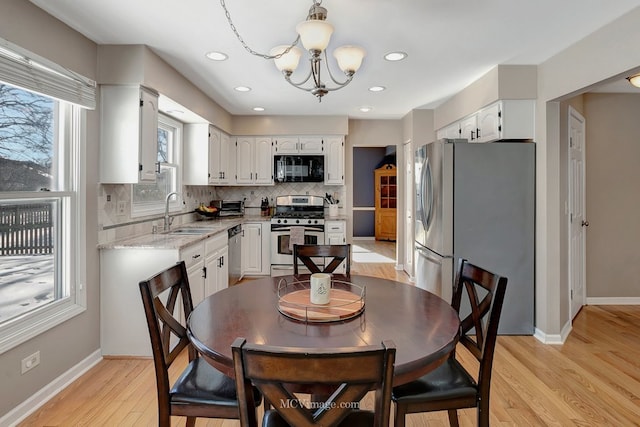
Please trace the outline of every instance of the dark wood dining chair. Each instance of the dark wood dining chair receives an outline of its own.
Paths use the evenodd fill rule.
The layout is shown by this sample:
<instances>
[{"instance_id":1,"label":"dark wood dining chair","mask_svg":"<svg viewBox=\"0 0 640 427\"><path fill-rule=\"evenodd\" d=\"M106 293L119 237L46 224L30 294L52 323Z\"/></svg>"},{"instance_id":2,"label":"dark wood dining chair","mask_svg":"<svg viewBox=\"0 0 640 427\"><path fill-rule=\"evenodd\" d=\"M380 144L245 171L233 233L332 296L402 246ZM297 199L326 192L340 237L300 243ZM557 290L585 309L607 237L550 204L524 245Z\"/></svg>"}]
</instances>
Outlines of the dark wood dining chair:
<instances>
[{"instance_id":1,"label":"dark wood dining chair","mask_svg":"<svg viewBox=\"0 0 640 427\"><path fill-rule=\"evenodd\" d=\"M180 301L185 320L193 309L191 293L184 261L180 262L139 283L145 314L150 336L156 376L158 407L158 423L160 427L171 426L170 416L187 416L187 426L194 426L196 417L239 419L239 408L234 380L226 376L214 368L198 355L188 339L186 327L178 320L178 301ZM184 348L188 348L189 364L171 387L168 370ZM261 398L258 393L256 406L260 404Z\"/></svg>"},{"instance_id":2,"label":"dark wood dining chair","mask_svg":"<svg viewBox=\"0 0 640 427\"><path fill-rule=\"evenodd\" d=\"M450 426L458 426L457 409L477 407L478 427L489 427L489 405L491 374L499 321L508 279L492 273L461 259L453 290L452 306L459 314L463 295L467 295L471 312L461 322L460 341L479 362L479 369L476 380L456 359L454 350L444 364L417 380L394 388L392 398L395 404L395 427L404 427L406 414L424 412L448 410Z\"/></svg>"},{"instance_id":3,"label":"dark wood dining chair","mask_svg":"<svg viewBox=\"0 0 640 427\"><path fill-rule=\"evenodd\" d=\"M351 256L351 244L337 245L310 245L294 245L293 249L294 267L294 274L299 274L297 261L298 259L309 269L311 273L333 273L344 260L345 263L345 274L350 276ZM324 257L331 258L330 262L324 266L322 271L312 258L318 257Z\"/></svg>"},{"instance_id":4,"label":"dark wood dining chair","mask_svg":"<svg viewBox=\"0 0 640 427\"><path fill-rule=\"evenodd\" d=\"M245 343L245 338L237 338L232 345L233 358L241 417L241 427L258 427L251 385L258 389L272 408L265 410L262 427L273 427L346 426L353 427L366 426L385 427L389 425L392 383L396 349L393 341L384 341L381 345L336 349L287 348ZM290 390L304 386L323 387L323 396L328 396L327 400L302 401ZM370 390L375 390L374 412L359 409L359 402Z\"/></svg>"}]
</instances>

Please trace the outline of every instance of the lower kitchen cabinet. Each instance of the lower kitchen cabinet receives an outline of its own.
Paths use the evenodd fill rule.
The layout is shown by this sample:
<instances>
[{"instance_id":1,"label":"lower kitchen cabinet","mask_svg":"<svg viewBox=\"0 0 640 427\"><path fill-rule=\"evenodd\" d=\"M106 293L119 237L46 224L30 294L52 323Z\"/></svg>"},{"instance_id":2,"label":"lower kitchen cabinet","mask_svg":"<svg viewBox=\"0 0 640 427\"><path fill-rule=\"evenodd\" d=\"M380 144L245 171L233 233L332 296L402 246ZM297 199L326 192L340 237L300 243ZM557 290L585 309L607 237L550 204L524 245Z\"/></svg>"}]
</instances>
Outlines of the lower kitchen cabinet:
<instances>
[{"instance_id":1,"label":"lower kitchen cabinet","mask_svg":"<svg viewBox=\"0 0 640 427\"><path fill-rule=\"evenodd\" d=\"M331 245L341 245L346 244L346 221L340 220L325 220L325 243ZM335 271L335 273L342 274L346 274L346 265L344 261ZM329 261L325 261L325 264Z\"/></svg>"},{"instance_id":2,"label":"lower kitchen cabinet","mask_svg":"<svg viewBox=\"0 0 640 427\"><path fill-rule=\"evenodd\" d=\"M205 297L228 287L229 263L227 237L226 232L221 235L215 236L208 239L205 243L206 258L204 265L204 297ZM194 306L197 304L194 300Z\"/></svg>"},{"instance_id":3,"label":"lower kitchen cabinet","mask_svg":"<svg viewBox=\"0 0 640 427\"><path fill-rule=\"evenodd\" d=\"M242 270L244 275L270 275L270 223L265 221L260 222L243 224L242 253Z\"/></svg>"}]
</instances>

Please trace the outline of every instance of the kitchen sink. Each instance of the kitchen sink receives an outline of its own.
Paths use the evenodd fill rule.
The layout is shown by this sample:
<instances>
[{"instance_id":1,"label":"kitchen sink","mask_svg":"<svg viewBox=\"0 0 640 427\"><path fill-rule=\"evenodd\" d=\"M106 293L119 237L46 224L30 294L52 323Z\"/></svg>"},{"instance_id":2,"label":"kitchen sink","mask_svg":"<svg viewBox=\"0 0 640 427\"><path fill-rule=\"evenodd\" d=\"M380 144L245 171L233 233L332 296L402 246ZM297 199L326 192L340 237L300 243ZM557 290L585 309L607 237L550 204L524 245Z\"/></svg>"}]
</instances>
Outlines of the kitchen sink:
<instances>
[{"instance_id":1,"label":"kitchen sink","mask_svg":"<svg viewBox=\"0 0 640 427\"><path fill-rule=\"evenodd\" d=\"M200 235L210 233L213 231L215 231L210 228L183 228L179 229L173 230L167 232L167 234L176 235Z\"/></svg>"}]
</instances>

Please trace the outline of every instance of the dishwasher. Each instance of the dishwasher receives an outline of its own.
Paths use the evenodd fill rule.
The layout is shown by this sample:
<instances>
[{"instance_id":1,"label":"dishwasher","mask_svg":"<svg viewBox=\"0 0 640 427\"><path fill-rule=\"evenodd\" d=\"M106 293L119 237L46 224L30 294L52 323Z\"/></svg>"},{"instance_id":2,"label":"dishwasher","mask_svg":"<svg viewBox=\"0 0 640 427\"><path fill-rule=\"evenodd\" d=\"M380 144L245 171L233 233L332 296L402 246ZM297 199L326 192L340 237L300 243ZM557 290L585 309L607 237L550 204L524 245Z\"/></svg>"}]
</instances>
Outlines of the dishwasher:
<instances>
[{"instance_id":1,"label":"dishwasher","mask_svg":"<svg viewBox=\"0 0 640 427\"><path fill-rule=\"evenodd\" d=\"M228 229L228 249L229 253L228 256L229 260L228 273L228 286L231 286L237 283L242 277L242 269L241 265L242 253L241 249L242 233L242 224L237 225Z\"/></svg>"}]
</instances>

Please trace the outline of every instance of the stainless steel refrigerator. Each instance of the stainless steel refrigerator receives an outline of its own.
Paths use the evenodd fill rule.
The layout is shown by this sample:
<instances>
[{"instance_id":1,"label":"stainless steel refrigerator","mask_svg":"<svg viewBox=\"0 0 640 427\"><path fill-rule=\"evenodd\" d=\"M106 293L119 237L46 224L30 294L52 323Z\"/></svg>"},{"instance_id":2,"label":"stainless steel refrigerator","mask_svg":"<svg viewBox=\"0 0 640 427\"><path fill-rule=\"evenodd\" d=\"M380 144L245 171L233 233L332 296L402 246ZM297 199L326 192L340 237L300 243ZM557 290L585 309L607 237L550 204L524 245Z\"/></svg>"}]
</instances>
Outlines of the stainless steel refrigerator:
<instances>
[{"instance_id":1,"label":"stainless steel refrigerator","mask_svg":"<svg viewBox=\"0 0 640 427\"><path fill-rule=\"evenodd\" d=\"M528 142L469 143L464 140L439 140L420 147L416 152L416 213L415 217L416 259L416 285L439 295L450 302L458 258L464 258L481 267L509 278L499 329L500 334L529 335L534 333L535 177L535 143ZM460 309L463 316L468 309L468 304Z\"/></svg>"}]
</instances>

